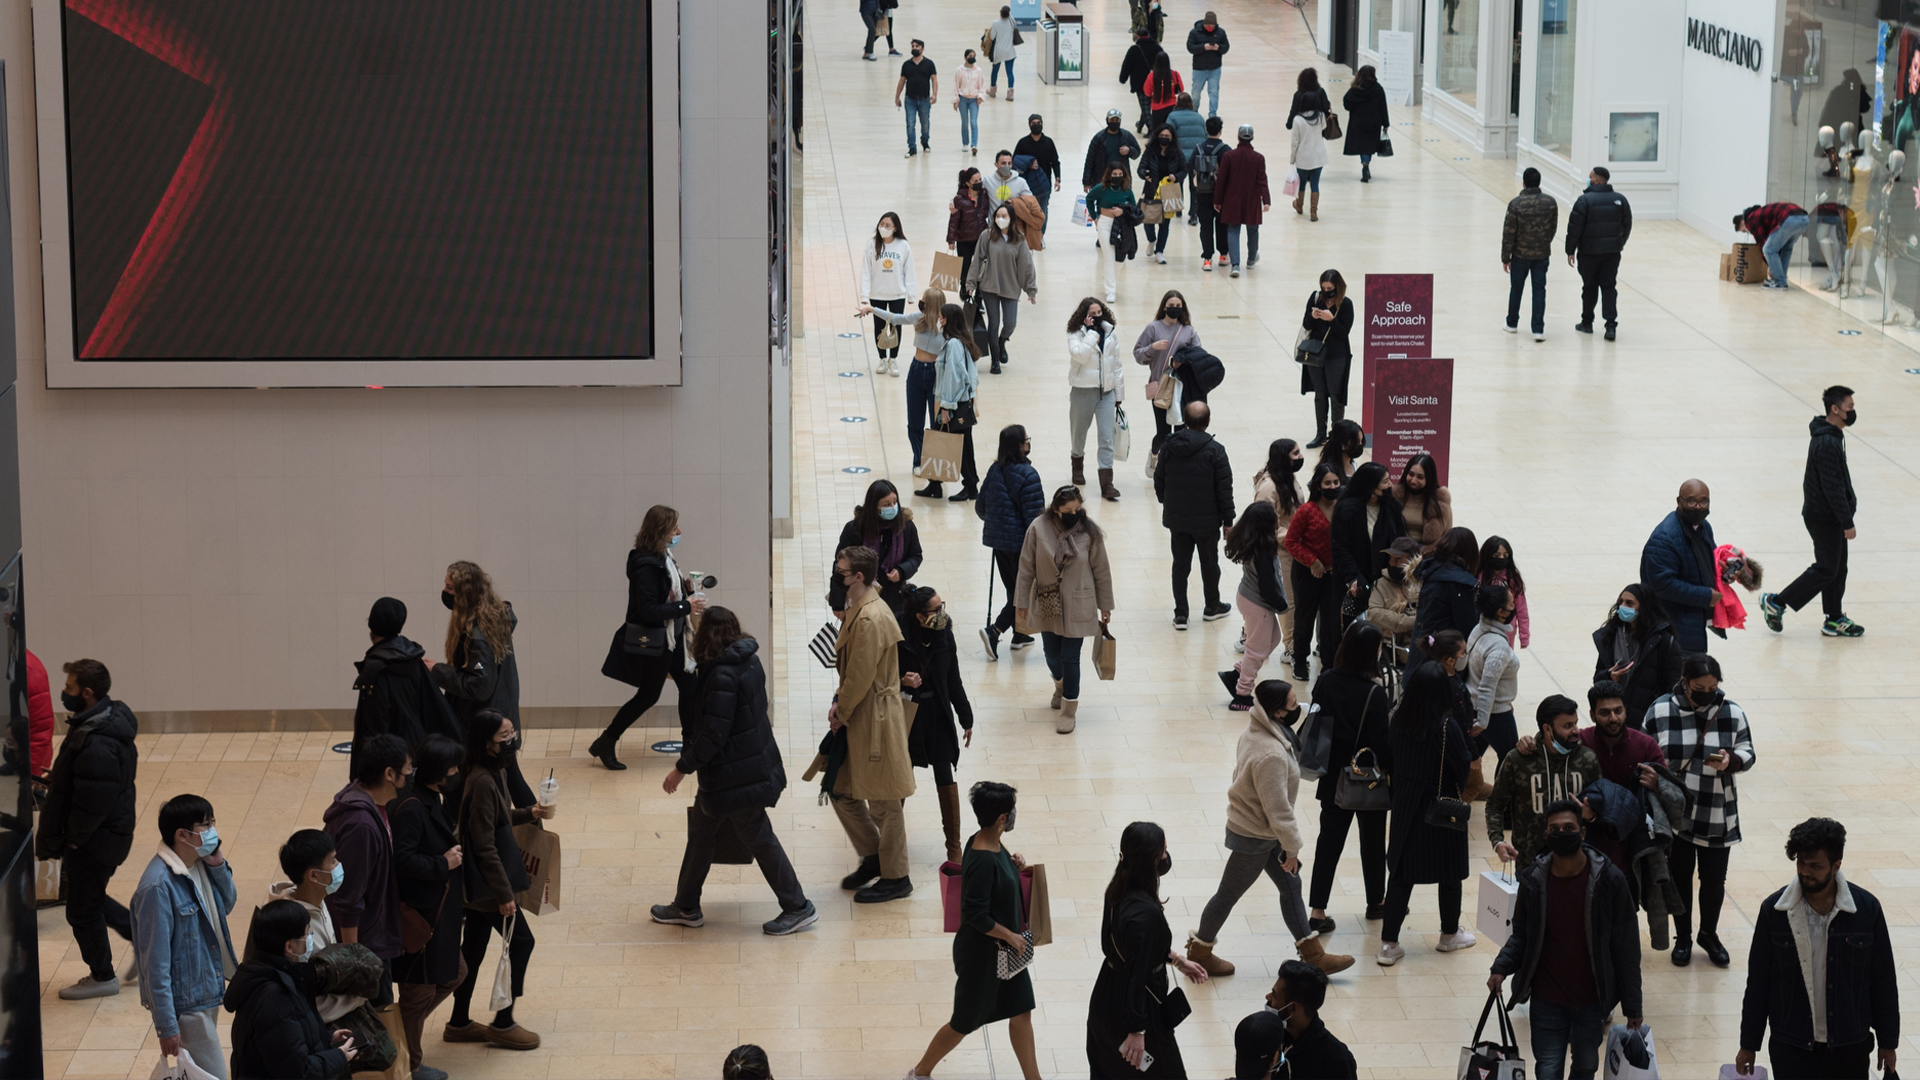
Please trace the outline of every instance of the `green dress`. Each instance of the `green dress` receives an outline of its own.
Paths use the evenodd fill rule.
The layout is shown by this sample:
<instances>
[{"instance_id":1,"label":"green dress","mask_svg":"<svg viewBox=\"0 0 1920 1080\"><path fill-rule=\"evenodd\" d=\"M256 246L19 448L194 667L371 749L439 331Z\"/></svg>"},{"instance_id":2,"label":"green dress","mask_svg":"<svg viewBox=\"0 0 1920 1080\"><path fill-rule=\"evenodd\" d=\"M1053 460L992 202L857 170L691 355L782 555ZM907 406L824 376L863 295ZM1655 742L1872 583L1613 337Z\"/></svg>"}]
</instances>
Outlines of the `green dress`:
<instances>
[{"instance_id":1,"label":"green dress","mask_svg":"<svg viewBox=\"0 0 1920 1080\"><path fill-rule=\"evenodd\" d=\"M996 923L1019 933L1023 928L1019 875L1004 847L994 853L975 849L970 837L962 858L961 924L954 937L952 953L956 977L953 1012L950 1024L955 1031L966 1035L986 1024L1030 1012L1036 1007L1029 971L1022 971L1009 981L998 979L996 955L1003 943L987 934Z\"/></svg>"}]
</instances>

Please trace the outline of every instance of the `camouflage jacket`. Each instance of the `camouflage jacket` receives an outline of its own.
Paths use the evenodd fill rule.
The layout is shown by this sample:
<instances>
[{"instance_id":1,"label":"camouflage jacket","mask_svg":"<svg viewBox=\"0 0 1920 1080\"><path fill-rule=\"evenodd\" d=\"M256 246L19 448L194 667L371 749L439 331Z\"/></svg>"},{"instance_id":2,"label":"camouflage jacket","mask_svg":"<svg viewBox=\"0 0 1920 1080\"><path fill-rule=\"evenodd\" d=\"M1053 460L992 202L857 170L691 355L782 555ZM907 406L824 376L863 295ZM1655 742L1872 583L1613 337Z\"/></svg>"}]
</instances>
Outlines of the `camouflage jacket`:
<instances>
[{"instance_id":1,"label":"camouflage jacket","mask_svg":"<svg viewBox=\"0 0 1920 1080\"><path fill-rule=\"evenodd\" d=\"M1537 188L1528 188L1508 203L1503 230L1501 260L1503 264L1516 259L1549 259L1553 253L1553 243L1558 227L1558 204L1552 196Z\"/></svg>"}]
</instances>

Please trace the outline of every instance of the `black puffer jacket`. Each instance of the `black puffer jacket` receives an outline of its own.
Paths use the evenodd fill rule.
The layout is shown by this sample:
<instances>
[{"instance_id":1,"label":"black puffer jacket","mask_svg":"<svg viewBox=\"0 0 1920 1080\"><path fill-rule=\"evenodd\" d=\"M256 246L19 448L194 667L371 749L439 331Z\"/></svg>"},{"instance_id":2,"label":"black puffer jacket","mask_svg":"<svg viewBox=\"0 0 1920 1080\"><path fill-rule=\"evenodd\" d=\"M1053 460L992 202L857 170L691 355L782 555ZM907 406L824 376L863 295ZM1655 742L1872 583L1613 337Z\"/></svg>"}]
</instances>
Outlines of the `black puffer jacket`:
<instances>
[{"instance_id":1,"label":"black puffer jacket","mask_svg":"<svg viewBox=\"0 0 1920 1080\"><path fill-rule=\"evenodd\" d=\"M1225 372L1223 361L1203 348L1196 342L1190 340L1178 348L1168 372L1181 383L1180 398L1181 402L1208 401L1209 392L1224 383Z\"/></svg>"},{"instance_id":2,"label":"black puffer jacket","mask_svg":"<svg viewBox=\"0 0 1920 1080\"><path fill-rule=\"evenodd\" d=\"M397 635L372 644L362 660L355 662L357 675L353 684L358 696L354 720L354 749L350 761L350 774L357 766L357 750L367 739L379 734L395 734L411 746L430 733L464 741L453 711L423 662L424 647L404 637Z\"/></svg>"},{"instance_id":3,"label":"black puffer jacket","mask_svg":"<svg viewBox=\"0 0 1920 1080\"><path fill-rule=\"evenodd\" d=\"M1168 438L1161 449L1154 477L1155 493L1163 507L1162 521L1165 528L1202 537L1234 523L1231 469L1224 446L1206 432L1182 427Z\"/></svg>"},{"instance_id":4,"label":"black puffer jacket","mask_svg":"<svg viewBox=\"0 0 1920 1080\"><path fill-rule=\"evenodd\" d=\"M1818 416L1810 424L1810 441L1803 481L1803 516L1835 524L1842 529L1853 528L1857 502L1851 482L1842 429L1829 423L1824 416Z\"/></svg>"},{"instance_id":5,"label":"black puffer jacket","mask_svg":"<svg viewBox=\"0 0 1920 1080\"><path fill-rule=\"evenodd\" d=\"M1367 525L1367 504L1365 498L1343 498L1336 503L1331 521L1331 535L1335 580L1342 593L1355 581L1361 585L1361 598L1366 597L1387 564L1386 548L1405 533L1401 504L1389 494L1380 496L1375 523L1370 534Z\"/></svg>"},{"instance_id":6,"label":"black puffer jacket","mask_svg":"<svg viewBox=\"0 0 1920 1080\"><path fill-rule=\"evenodd\" d=\"M226 1010L233 1013L231 1067L232 1080L323 1080L349 1076L350 1065L343 1051L334 1047L313 1002L317 982L308 964L297 965L281 956L247 961L239 965L223 999Z\"/></svg>"},{"instance_id":7,"label":"black puffer jacket","mask_svg":"<svg viewBox=\"0 0 1920 1080\"><path fill-rule=\"evenodd\" d=\"M136 822L137 718L124 703L107 697L90 708L69 718L70 729L51 767L49 789L42 811L34 848L40 859L59 859L70 849L79 849L108 866L119 866L129 854Z\"/></svg>"},{"instance_id":8,"label":"black puffer jacket","mask_svg":"<svg viewBox=\"0 0 1920 1080\"><path fill-rule=\"evenodd\" d=\"M1627 199L1613 190L1609 184L1593 184L1577 198L1569 213L1565 238L1566 254L1609 255L1621 253L1630 233L1632 223L1630 206Z\"/></svg>"},{"instance_id":9,"label":"black puffer jacket","mask_svg":"<svg viewBox=\"0 0 1920 1080\"><path fill-rule=\"evenodd\" d=\"M771 729L765 672L757 657L758 643L747 636L731 644L719 657L700 666L695 700L698 706L688 714L696 725L683 732L684 747L675 767L680 773L699 776L699 796L717 817L745 808L773 808L787 783L780 751Z\"/></svg>"},{"instance_id":10,"label":"black puffer jacket","mask_svg":"<svg viewBox=\"0 0 1920 1080\"><path fill-rule=\"evenodd\" d=\"M1478 625L1479 616L1474 597L1479 584L1474 576L1456 563L1428 558L1421 561L1414 573L1422 582L1412 642L1413 664L1424 658L1422 644L1428 636L1449 629L1459 631L1464 637Z\"/></svg>"},{"instance_id":11,"label":"black puffer jacket","mask_svg":"<svg viewBox=\"0 0 1920 1080\"><path fill-rule=\"evenodd\" d=\"M1617 1002L1625 1016L1642 1016L1641 961L1635 902L1625 875L1592 846L1586 846L1589 873L1586 904L1586 939L1600 1005L1610 1010ZM1550 872L1551 854L1544 854L1517 873L1518 891L1510 936L1491 966L1492 973L1513 976L1512 993L1515 1002L1528 1000L1534 988L1546 930L1546 878Z\"/></svg>"},{"instance_id":12,"label":"black puffer jacket","mask_svg":"<svg viewBox=\"0 0 1920 1080\"><path fill-rule=\"evenodd\" d=\"M1671 691L1680 678L1682 655L1672 624L1664 618L1643 614L1640 618L1651 620L1637 658L1620 685L1625 689L1628 725L1638 730L1644 730L1645 715L1655 700ZM1595 682L1612 679L1616 620L1611 617L1591 635L1596 648Z\"/></svg>"},{"instance_id":13,"label":"black puffer jacket","mask_svg":"<svg viewBox=\"0 0 1920 1080\"><path fill-rule=\"evenodd\" d=\"M1224 55L1230 50L1230 42L1223 26L1216 23L1213 30L1209 31L1203 19L1195 22L1188 35L1186 48L1193 57L1192 69L1197 72L1222 68ZM1210 44L1218 47L1217 51L1209 51L1203 47Z\"/></svg>"}]
</instances>

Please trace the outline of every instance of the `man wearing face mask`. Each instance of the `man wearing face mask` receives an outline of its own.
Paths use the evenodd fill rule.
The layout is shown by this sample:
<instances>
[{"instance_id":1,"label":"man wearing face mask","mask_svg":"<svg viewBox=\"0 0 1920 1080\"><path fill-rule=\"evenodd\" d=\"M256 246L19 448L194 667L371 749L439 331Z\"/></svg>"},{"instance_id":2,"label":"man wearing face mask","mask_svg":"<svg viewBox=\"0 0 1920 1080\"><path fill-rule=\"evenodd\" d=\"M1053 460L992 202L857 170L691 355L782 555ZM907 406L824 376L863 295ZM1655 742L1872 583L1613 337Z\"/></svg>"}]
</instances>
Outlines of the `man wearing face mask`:
<instances>
[{"instance_id":1,"label":"man wearing face mask","mask_svg":"<svg viewBox=\"0 0 1920 1080\"><path fill-rule=\"evenodd\" d=\"M248 956L238 967L223 1004L234 1016L232 1070L239 1077L295 1076L331 1077L348 1076L361 1051L347 1030L330 1028L316 1008L317 974L307 962L304 913L296 902L280 898L255 910L248 933Z\"/></svg>"},{"instance_id":2,"label":"man wearing face mask","mask_svg":"<svg viewBox=\"0 0 1920 1080\"><path fill-rule=\"evenodd\" d=\"M169 799L157 813L161 844L143 874L130 902L141 1005L150 1011L162 1056L178 1056L183 1047L200 1067L221 1080L227 1080L227 1061L215 1022L227 983L238 966L238 952L226 922L237 898L232 867L220 852L220 839L210 802L189 793Z\"/></svg>"},{"instance_id":3,"label":"man wearing face mask","mask_svg":"<svg viewBox=\"0 0 1920 1080\"><path fill-rule=\"evenodd\" d=\"M1707 632L1711 610L1718 596L1713 531L1707 520L1710 510L1710 492L1704 480L1689 479L1680 486L1675 510L1669 513L1649 536L1641 556L1640 579L1654 591L1672 619L1677 639L1684 654L1704 653L1708 649Z\"/></svg>"},{"instance_id":4,"label":"man wearing face mask","mask_svg":"<svg viewBox=\"0 0 1920 1080\"><path fill-rule=\"evenodd\" d=\"M392 1004L392 962L403 953L400 929L400 906L391 835L384 809L413 775L407 745L395 735L379 735L362 747L354 780L339 791L323 816L326 830L335 840L344 874L344 886L326 896L326 904L342 941L362 943L381 959L383 971L379 992L370 1002L377 1007Z\"/></svg>"},{"instance_id":5,"label":"man wearing face mask","mask_svg":"<svg viewBox=\"0 0 1920 1080\"><path fill-rule=\"evenodd\" d=\"M1818 592L1825 616L1821 634L1830 637L1858 638L1866 632L1843 611L1848 561L1848 542L1856 537L1854 518L1857 507L1844 445L1844 430L1857 420L1852 389L1835 384L1823 392L1824 415L1814 418L1809 427L1811 436L1803 480L1803 521L1814 545L1814 563L1779 594L1762 594L1761 609L1768 628L1780 633L1785 609L1801 610Z\"/></svg>"},{"instance_id":6,"label":"man wearing face mask","mask_svg":"<svg viewBox=\"0 0 1920 1080\"><path fill-rule=\"evenodd\" d=\"M1133 134L1122 127L1122 115L1119 109L1109 109L1106 118L1106 126L1091 139L1084 161L1082 177L1083 191L1091 192L1094 187L1102 183L1110 163L1118 163L1130 178L1133 164L1140 156L1140 144Z\"/></svg>"},{"instance_id":7,"label":"man wearing face mask","mask_svg":"<svg viewBox=\"0 0 1920 1080\"><path fill-rule=\"evenodd\" d=\"M1192 91L1196 106L1203 88L1209 93L1208 116L1215 116L1218 112L1220 73L1224 56L1230 47L1226 32L1219 24L1215 12L1209 11L1189 31L1186 46L1193 58Z\"/></svg>"},{"instance_id":8,"label":"man wearing face mask","mask_svg":"<svg viewBox=\"0 0 1920 1080\"><path fill-rule=\"evenodd\" d=\"M1193 556L1199 554L1204 599L1203 620L1216 621L1233 610L1219 599L1218 547L1236 520L1232 494L1231 467L1225 447L1208 432L1210 409L1206 402L1189 402L1184 409L1185 426L1174 432L1160 451L1154 482L1155 492L1163 507L1162 524L1170 533L1172 557L1173 624L1176 630L1187 630L1189 608L1187 586Z\"/></svg>"},{"instance_id":9,"label":"man wearing face mask","mask_svg":"<svg viewBox=\"0 0 1920 1080\"><path fill-rule=\"evenodd\" d=\"M1012 200L1032 194L1027 181L1015 172L1012 167L1013 155L1012 151L1002 150L996 154L994 170L984 180L984 190L988 200L989 218Z\"/></svg>"},{"instance_id":10,"label":"man wearing face mask","mask_svg":"<svg viewBox=\"0 0 1920 1080\"><path fill-rule=\"evenodd\" d=\"M345 879L345 870L339 858L334 838L324 830L303 829L294 833L280 849L278 855L280 866L288 878L270 885L268 900L291 900L300 903L309 915L308 932L303 946L295 960L306 961L315 953L339 940L331 915L326 905L327 898L339 890ZM327 994L316 998L315 1005L322 1020L331 1023L365 1002L365 998L349 995Z\"/></svg>"},{"instance_id":11,"label":"man wearing face mask","mask_svg":"<svg viewBox=\"0 0 1920 1080\"><path fill-rule=\"evenodd\" d=\"M1617 1003L1631 1028L1640 1029L1643 1019L1639 941L1633 900L1625 876L1597 850L1583 845L1582 806L1564 798L1545 808L1545 844L1549 855L1521 868L1510 936L1493 963L1487 985L1496 994L1508 976L1514 977L1513 1002L1530 1001L1530 1024L1537 1079L1560 1080L1563 1075L1590 1080L1596 1075L1607 1019ZM1569 1047L1572 1053L1572 1072L1565 1072Z\"/></svg>"},{"instance_id":12,"label":"man wearing face mask","mask_svg":"<svg viewBox=\"0 0 1920 1080\"><path fill-rule=\"evenodd\" d=\"M107 697L112 677L98 660L84 659L65 663L66 681L60 701L69 714L69 730L49 771L49 784L35 837L36 856L43 860L60 859L67 889L66 917L89 973L72 986L59 990L61 1000L77 1000L116 995L119 991L108 934L109 927L126 939L133 934L128 910L106 894L109 880L130 852L136 822L137 718L125 704Z\"/></svg>"},{"instance_id":13,"label":"man wearing face mask","mask_svg":"<svg viewBox=\"0 0 1920 1080\"><path fill-rule=\"evenodd\" d=\"M1327 974L1304 961L1290 960L1281 963L1275 983L1266 996L1264 1009L1242 1020L1235 1034L1235 1077L1250 1080L1267 1077L1327 1080L1353 1080L1357 1075L1357 1064L1349 1048L1329 1031L1319 1015L1329 983Z\"/></svg>"},{"instance_id":14,"label":"man wearing face mask","mask_svg":"<svg viewBox=\"0 0 1920 1080\"><path fill-rule=\"evenodd\" d=\"M1043 233L1051 193L1061 190L1062 169L1060 157L1054 140L1043 133L1043 118L1038 112L1028 117L1029 134L1017 141L1013 150L1015 157L1031 157L1034 163L1034 170L1025 175L1029 188L1038 203L1043 216ZM1046 181L1051 176L1051 186Z\"/></svg>"},{"instance_id":15,"label":"man wearing face mask","mask_svg":"<svg viewBox=\"0 0 1920 1080\"><path fill-rule=\"evenodd\" d=\"M1537 709L1538 736L1534 754L1509 753L1502 762L1484 809L1488 839L1502 861L1518 861L1523 868L1533 862L1546 842L1545 807L1559 801L1573 799L1601 774L1596 754L1577 737L1578 713L1576 702L1556 693L1543 699Z\"/></svg>"}]
</instances>

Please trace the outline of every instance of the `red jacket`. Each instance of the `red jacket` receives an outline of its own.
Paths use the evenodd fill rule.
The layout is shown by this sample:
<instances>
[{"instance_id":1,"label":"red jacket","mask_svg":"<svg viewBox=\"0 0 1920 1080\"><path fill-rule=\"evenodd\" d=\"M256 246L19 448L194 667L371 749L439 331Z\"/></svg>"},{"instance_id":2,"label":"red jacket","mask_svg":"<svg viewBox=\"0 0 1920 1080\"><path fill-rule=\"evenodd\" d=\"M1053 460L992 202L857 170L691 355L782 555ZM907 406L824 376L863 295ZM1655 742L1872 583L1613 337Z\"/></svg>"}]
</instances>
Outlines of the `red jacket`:
<instances>
[{"instance_id":1,"label":"red jacket","mask_svg":"<svg viewBox=\"0 0 1920 1080\"><path fill-rule=\"evenodd\" d=\"M51 698L49 677L42 663L31 651L26 651L27 677L27 704L29 724L29 759L32 776L45 776L52 764L52 741L56 720Z\"/></svg>"},{"instance_id":2,"label":"red jacket","mask_svg":"<svg viewBox=\"0 0 1920 1080\"><path fill-rule=\"evenodd\" d=\"M1754 238L1755 243L1764 244L1768 235L1782 224L1790 215L1807 213L1803 208L1795 204L1784 202L1776 202L1763 205L1744 215L1742 223L1745 228Z\"/></svg>"},{"instance_id":3,"label":"red jacket","mask_svg":"<svg viewBox=\"0 0 1920 1080\"><path fill-rule=\"evenodd\" d=\"M1272 204L1263 155L1254 150L1250 143L1243 143L1221 155L1213 196L1214 205L1223 222L1229 225L1262 224L1262 207Z\"/></svg>"},{"instance_id":4,"label":"red jacket","mask_svg":"<svg viewBox=\"0 0 1920 1080\"><path fill-rule=\"evenodd\" d=\"M1304 567L1309 567L1316 561L1331 569L1333 559L1330 522L1315 503L1310 502L1301 506L1292 517L1283 541L1283 546L1291 557Z\"/></svg>"},{"instance_id":5,"label":"red jacket","mask_svg":"<svg viewBox=\"0 0 1920 1080\"><path fill-rule=\"evenodd\" d=\"M1177 71L1170 71L1170 85L1162 86L1151 72L1143 83L1143 92L1148 96L1150 108L1155 111L1172 109L1176 103L1178 94L1184 91L1183 79Z\"/></svg>"}]
</instances>

